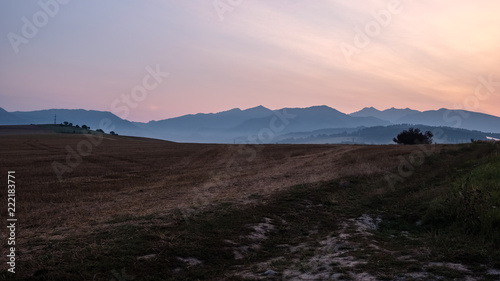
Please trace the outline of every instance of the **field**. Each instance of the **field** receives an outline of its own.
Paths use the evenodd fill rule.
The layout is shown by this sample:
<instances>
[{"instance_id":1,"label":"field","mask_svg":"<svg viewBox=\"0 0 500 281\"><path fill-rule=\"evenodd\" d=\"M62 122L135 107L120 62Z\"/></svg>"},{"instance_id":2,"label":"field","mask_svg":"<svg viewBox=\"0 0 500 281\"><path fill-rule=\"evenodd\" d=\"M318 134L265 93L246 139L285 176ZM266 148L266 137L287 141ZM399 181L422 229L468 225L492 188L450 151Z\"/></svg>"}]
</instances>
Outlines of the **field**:
<instances>
[{"instance_id":1,"label":"field","mask_svg":"<svg viewBox=\"0 0 500 281\"><path fill-rule=\"evenodd\" d=\"M47 124L43 125L0 125L0 135L22 135L45 134L63 133L66 134L80 134L97 133L92 130L84 129L80 127L58 124L60 125L52 124Z\"/></svg>"},{"instance_id":2,"label":"field","mask_svg":"<svg viewBox=\"0 0 500 281\"><path fill-rule=\"evenodd\" d=\"M500 145L492 142L457 145L398 146L332 145L243 145L183 144L157 140L122 136L70 134L40 134L36 135L4 135L0 136L1 158L1 175L7 179L7 171L16 171L16 274L7 272L7 264L2 262L0 280L322 280L499 280L500 273ZM2 243L2 257L8 254L6 243ZM5 223L7 203L1 213ZM5 203L8 194L4 191L0 196ZM6 231L2 231L2 240L7 240Z\"/></svg>"}]
</instances>

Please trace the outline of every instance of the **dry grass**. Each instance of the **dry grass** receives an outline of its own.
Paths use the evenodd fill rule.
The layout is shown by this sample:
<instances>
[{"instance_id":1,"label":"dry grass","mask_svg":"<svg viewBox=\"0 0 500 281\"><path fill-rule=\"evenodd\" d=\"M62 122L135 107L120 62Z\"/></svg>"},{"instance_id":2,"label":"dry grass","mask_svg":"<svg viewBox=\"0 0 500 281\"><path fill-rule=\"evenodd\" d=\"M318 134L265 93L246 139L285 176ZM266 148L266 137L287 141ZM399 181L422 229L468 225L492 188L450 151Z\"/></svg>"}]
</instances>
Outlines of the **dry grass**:
<instances>
[{"instance_id":1,"label":"dry grass","mask_svg":"<svg viewBox=\"0 0 500 281\"><path fill-rule=\"evenodd\" d=\"M152 215L167 217L178 209L199 210L216 203L227 202L238 204L252 204L264 201L271 195L297 184L312 183L350 176L381 175L388 171L393 171L400 163L399 156L408 155L417 148L408 146L319 145L250 145L180 144L157 140L118 136L106 136L100 145L94 146L91 155L83 157L82 163L71 172L64 174L63 181L58 181L51 164L55 161L66 163L67 146L75 149L80 142L88 138L83 135L19 135L0 137L1 157L0 162L3 176L8 169L16 171L17 216L20 227L17 238L17 245L24 261L35 261L34 257L49 252L50 242L81 237L117 226L117 222L128 218ZM103 249L91 244L84 246L94 255L102 254ZM454 146L436 145L436 151L455 148ZM5 201L6 193L1 193L1 200Z\"/></svg>"}]
</instances>

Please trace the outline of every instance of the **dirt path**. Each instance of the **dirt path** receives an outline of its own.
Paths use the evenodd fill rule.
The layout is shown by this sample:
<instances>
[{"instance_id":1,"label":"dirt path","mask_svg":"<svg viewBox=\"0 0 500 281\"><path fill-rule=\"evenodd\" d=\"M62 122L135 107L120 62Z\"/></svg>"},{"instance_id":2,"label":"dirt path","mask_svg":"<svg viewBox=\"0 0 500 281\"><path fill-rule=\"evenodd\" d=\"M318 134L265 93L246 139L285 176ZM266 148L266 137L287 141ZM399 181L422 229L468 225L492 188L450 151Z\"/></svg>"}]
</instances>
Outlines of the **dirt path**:
<instances>
[{"instance_id":1,"label":"dirt path","mask_svg":"<svg viewBox=\"0 0 500 281\"><path fill-rule=\"evenodd\" d=\"M132 216L167 215L180 208L186 215L219 202L231 202L237 204L248 204L261 202L274 193L294 185L324 181L350 175L361 175L381 174L394 169L399 163L398 156L410 154L416 148L397 146L326 145L255 145L249 146L201 144L179 144L149 139L131 138L114 136L105 139L98 145L94 146L89 154L81 157L82 161L67 171L59 182L53 167L55 162L68 166L68 158L87 138L81 135L28 135L24 136L5 136L0 139L0 146L7 148L2 150L1 164L19 175L19 196L23 201L18 210L19 218L25 226L18 238L20 248L26 249L25 254L35 251L43 253L44 249L30 249L29 242L37 239L54 240L91 233L110 226L109 221Z\"/></svg>"}]
</instances>

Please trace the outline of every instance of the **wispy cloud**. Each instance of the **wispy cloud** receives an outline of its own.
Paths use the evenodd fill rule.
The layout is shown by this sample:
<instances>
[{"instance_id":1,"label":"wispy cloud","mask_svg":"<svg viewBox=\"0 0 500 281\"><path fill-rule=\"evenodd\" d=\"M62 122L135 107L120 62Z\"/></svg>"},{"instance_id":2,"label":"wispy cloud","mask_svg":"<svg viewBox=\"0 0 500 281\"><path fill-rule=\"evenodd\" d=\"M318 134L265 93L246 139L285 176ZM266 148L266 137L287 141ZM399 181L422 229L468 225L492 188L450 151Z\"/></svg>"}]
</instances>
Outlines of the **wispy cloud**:
<instances>
[{"instance_id":1,"label":"wispy cloud","mask_svg":"<svg viewBox=\"0 0 500 281\"><path fill-rule=\"evenodd\" d=\"M162 64L171 72L170 80L138 108L132 119L141 120L156 119L193 112L219 111L232 107L248 107L260 104L275 108L286 106L304 106L324 103L347 113L365 106L384 108L393 106L432 109L457 105L474 92L478 77L492 75L499 81L500 19L497 14L500 9L500 2L491 0L482 1L376 0L359 2L334 0L314 1L243 1L221 20L210 1L141 1L124 3L120 1L75 1L17 55L9 53L9 45L5 38L1 40L0 92L9 92L10 96L6 109L15 109L12 95L36 103L22 102L27 109L42 105L46 107L86 107L108 110L105 105L131 86L145 65ZM396 1L402 11L390 15L390 24L380 25L376 36L368 36L370 42L347 60L341 48L342 43L353 44L358 31L378 20L373 15L388 9ZM4 23L0 29L2 34L21 28L21 17L33 11L27 4L3 4L11 12L1 9ZM478 111L499 115L500 89L477 107ZM28 76L29 83L23 83Z\"/></svg>"}]
</instances>

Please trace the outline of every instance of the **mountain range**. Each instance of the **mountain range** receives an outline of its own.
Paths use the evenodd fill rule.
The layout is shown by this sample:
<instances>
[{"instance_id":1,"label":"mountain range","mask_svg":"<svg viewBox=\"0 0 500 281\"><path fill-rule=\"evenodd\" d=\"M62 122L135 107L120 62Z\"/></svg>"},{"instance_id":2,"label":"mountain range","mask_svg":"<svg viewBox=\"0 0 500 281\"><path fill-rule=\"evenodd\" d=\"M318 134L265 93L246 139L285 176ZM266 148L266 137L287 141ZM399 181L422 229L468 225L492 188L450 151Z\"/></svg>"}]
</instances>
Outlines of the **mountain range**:
<instances>
[{"instance_id":1,"label":"mountain range","mask_svg":"<svg viewBox=\"0 0 500 281\"><path fill-rule=\"evenodd\" d=\"M200 113L144 123L124 120L110 112L78 109L54 109L34 111L22 111L8 112L0 107L0 125L45 124L53 124L55 115L59 124L65 121L80 125L84 124L95 129L99 128L101 121L105 119L112 124L114 131L123 135L150 137L180 142L229 143L274 143L278 142L299 143L338 143L342 142L357 143L389 143L398 131L411 126L433 131L440 130L455 137L440 140L444 142L461 142L472 139L484 139L488 136L498 137L500 133L500 117L470 111L442 109L426 111L419 111L407 108L403 109L392 108L381 111L370 106L349 115L327 106L316 106L305 108L285 108L277 110L271 110L262 106L243 110L237 108L217 113ZM381 134L387 136L381 138Z\"/></svg>"}]
</instances>

